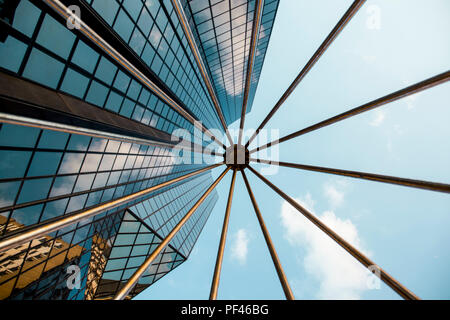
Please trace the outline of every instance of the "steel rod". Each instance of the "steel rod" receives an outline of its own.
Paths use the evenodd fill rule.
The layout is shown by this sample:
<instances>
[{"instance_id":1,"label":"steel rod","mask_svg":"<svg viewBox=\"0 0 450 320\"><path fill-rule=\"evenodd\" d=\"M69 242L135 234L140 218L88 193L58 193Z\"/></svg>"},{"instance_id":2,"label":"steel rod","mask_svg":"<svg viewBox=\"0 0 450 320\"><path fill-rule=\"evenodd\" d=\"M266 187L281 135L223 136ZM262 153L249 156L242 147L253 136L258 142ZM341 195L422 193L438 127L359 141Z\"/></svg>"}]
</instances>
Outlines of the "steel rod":
<instances>
[{"instance_id":1,"label":"steel rod","mask_svg":"<svg viewBox=\"0 0 450 320\"><path fill-rule=\"evenodd\" d=\"M377 174L355 171L316 166L283 162L278 162L261 159L250 158L249 161L253 162L286 167L310 171L319 172L367 180L380 182L416 188L445 193L450 193L450 185L441 183L418 180Z\"/></svg>"},{"instance_id":2,"label":"steel rod","mask_svg":"<svg viewBox=\"0 0 450 320\"><path fill-rule=\"evenodd\" d=\"M250 151L250 154L281 143L305 134L330 125L335 123L360 114L397 100L443 83L450 80L450 71L445 72L415 84L367 103L361 106L357 107L335 116L283 137L277 140L256 148Z\"/></svg>"},{"instance_id":3,"label":"steel rod","mask_svg":"<svg viewBox=\"0 0 450 320\"><path fill-rule=\"evenodd\" d=\"M221 235L220 240L213 277L211 287L209 300L216 300L218 291L219 284L223 258L225 247L230 214L232 201L235 185L236 173L237 173L236 169L233 169L233 173L230 186L228 199L225 213Z\"/></svg>"},{"instance_id":4,"label":"steel rod","mask_svg":"<svg viewBox=\"0 0 450 320\"><path fill-rule=\"evenodd\" d=\"M20 232L0 241L0 253L18 246L44 235L47 235L53 232L74 224L88 218L93 217L105 212L130 202L141 197L149 194L164 187L168 186L174 183L182 181L195 176L222 165L224 163L220 163L200 169L188 174L181 176L132 194L117 199L76 214L64 216L60 217L58 220L43 224L31 229L27 229L23 232Z\"/></svg>"},{"instance_id":5,"label":"steel rod","mask_svg":"<svg viewBox=\"0 0 450 320\"><path fill-rule=\"evenodd\" d=\"M287 279L276 251L260 211L252 190L245 173L244 170L241 170L242 175L246 186L258 220L262 231L273 262L280 282L287 300L295 300L294 296L290 287Z\"/></svg>"},{"instance_id":6,"label":"steel rod","mask_svg":"<svg viewBox=\"0 0 450 320\"><path fill-rule=\"evenodd\" d=\"M157 146L170 148L181 147L179 146L189 147L190 151L196 152L202 150L199 153L215 156L223 156L223 155L207 149L202 146L192 143L192 145L181 142L181 144L177 144L141 138L118 134L81 127L49 121L43 120L0 112L0 123L4 123L24 126L73 134L89 136L99 138L144 145Z\"/></svg>"},{"instance_id":7,"label":"steel rod","mask_svg":"<svg viewBox=\"0 0 450 320\"><path fill-rule=\"evenodd\" d=\"M205 65L201 56L190 26L182 8L182 6L179 0L172 0L172 4L179 19L181 25L190 47L193 53L198 66L203 78L217 114L224 130L231 145L235 144L234 143L230 134L221 109L220 104L217 98L213 87L210 79L206 70Z\"/></svg>"},{"instance_id":8,"label":"steel rod","mask_svg":"<svg viewBox=\"0 0 450 320\"><path fill-rule=\"evenodd\" d=\"M253 71L254 62L256 54L256 48L259 37L259 34L262 16L263 6L263 0L256 0L252 27L252 32L250 46L250 50L248 58L245 87L244 90L243 100L241 112L240 127L238 139L238 145L241 145L244 126L245 122L245 118L248 102L250 90Z\"/></svg>"},{"instance_id":9,"label":"steel rod","mask_svg":"<svg viewBox=\"0 0 450 320\"><path fill-rule=\"evenodd\" d=\"M248 141L245 146L247 149L250 144L287 99L312 68L325 52L328 48L365 2L365 0L357 0L353 2L353 3L345 13L327 37L300 72L269 113L259 126L258 128Z\"/></svg>"},{"instance_id":10,"label":"steel rod","mask_svg":"<svg viewBox=\"0 0 450 320\"><path fill-rule=\"evenodd\" d=\"M202 124L171 98L160 88L131 63L94 31L83 21L77 15L73 15L71 11L63 4L58 0L44 0L45 3L56 12L65 19L71 19L77 26L77 30L83 34L101 49L140 81L173 109L183 116L187 120L192 124L200 129L215 142L225 149L227 147Z\"/></svg>"},{"instance_id":11,"label":"steel rod","mask_svg":"<svg viewBox=\"0 0 450 320\"><path fill-rule=\"evenodd\" d=\"M259 178L277 193L303 215L325 233L367 268L370 270L375 267L379 272L380 279L384 282L396 292L405 299L412 300L420 300L417 296L401 284L362 253L319 220L314 214L310 212L293 199L286 194L267 179L249 166L249 170L251 171Z\"/></svg>"},{"instance_id":12,"label":"steel rod","mask_svg":"<svg viewBox=\"0 0 450 320\"><path fill-rule=\"evenodd\" d=\"M134 273L121 289L119 291L114 298L114 300L121 300L125 299L137 283L141 277L147 270L151 266L153 262L156 258L165 248L178 232L194 213L197 209L204 201L210 193L214 190L217 185L231 168L227 167L208 189L206 191L194 205L165 238L157 247L147 258L144 262Z\"/></svg>"}]
</instances>

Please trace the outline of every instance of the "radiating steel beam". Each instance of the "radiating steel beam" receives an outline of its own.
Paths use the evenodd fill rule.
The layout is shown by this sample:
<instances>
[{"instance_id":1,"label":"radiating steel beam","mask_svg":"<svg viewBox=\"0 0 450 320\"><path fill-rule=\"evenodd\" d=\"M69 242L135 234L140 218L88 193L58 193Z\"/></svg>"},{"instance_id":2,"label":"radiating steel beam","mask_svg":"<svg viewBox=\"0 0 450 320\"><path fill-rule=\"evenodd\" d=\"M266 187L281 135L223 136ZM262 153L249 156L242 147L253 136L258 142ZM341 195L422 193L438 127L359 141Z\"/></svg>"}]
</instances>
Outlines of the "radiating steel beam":
<instances>
[{"instance_id":1,"label":"radiating steel beam","mask_svg":"<svg viewBox=\"0 0 450 320\"><path fill-rule=\"evenodd\" d=\"M268 248L273 262L276 269L277 274L287 300L295 300L294 296L290 287L287 279L282 267L276 251L273 244L270 236L265 224L252 190L245 173L244 170L241 170L242 175L246 186L258 220L266 242Z\"/></svg>"},{"instance_id":2,"label":"radiating steel beam","mask_svg":"<svg viewBox=\"0 0 450 320\"><path fill-rule=\"evenodd\" d=\"M310 171L320 172L325 173L349 177L368 180L416 188L446 193L450 193L450 185L446 184L426 181L403 178L392 176L382 175L363 172L331 168L284 162L278 162L261 159L250 158L249 161L253 162L286 167Z\"/></svg>"},{"instance_id":3,"label":"radiating steel beam","mask_svg":"<svg viewBox=\"0 0 450 320\"><path fill-rule=\"evenodd\" d=\"M98 138L114 140L124 142L163 147L172 148L176 145L169 143L147 139L138 138L130 136L112 133L110 132L102 131L76 126L54 122L42 120L0 112L0 123L5 123L42 129L63 132L73 134L89 136Z\"/></svg>"},{"instance_id":4,"label":"radiating steel beam","mask_svg":"<svg viewBox=\"0 0 450 320\"><path fill-rule=\"evenodd\" d=\"M115 208L142 197L162 188L170 185L174 183L182 181L195 176L222 165L224 163L220 163L200 169L188 174L170 180L143 190L100 205L88 210L75 214L60 217L60 218L55 221L36 226L35 228L29 229L19 233L0 241L0 253L13 248L37 238L48 234L79 222L85 219L96 216L107 211Z\"/></svg>"},{"instance_id":5,"label":"radiating steel beam","mask_svg":"<svg viewBox=\"0 0 450 320\"><path fill-rule=\"evenodd\" d=\"M233 173L229 191L229 194L226 208L222 230L220 240L216 261L213 278L211 286L210 295L209 300L216 300L218 291L221 270L226 241L228 227L232 201L234 190L237 170L233 168Z\"/></svg>"},{"instance_id":6,"label":"radiating steel beam","mask_svg":"<svg viewBox=\"0 0 450 320\"><path fill-rule=\"evenodd\" d=\"M361 263L371 271L378 271L380 279L405 299L412 300L420 300L417 296L401 284L362 253L319 220L314 214L310 212L282 191L267 179L261 175L255 170L250 167L248 168L259 178L308 219L337 243Z\"/></svg>"},{"instance_id":7,"label":"radiating steel beam","mask_svg":"<svg viewBox=\"0 0 450 320\"><path fill-rule=\"evenodd\" d=\"M238 145L241 145L246 113L250 90L253 71L254 62L256 54L256 48L259 38L259 34L262 16L264 0L255 0L255 8L252 27L252 32L250 46L250 50L248 60L245 85L241 113L240 127L238 141Z\"/></svg>"},{"instance_id":8,"label":"radiating steel beam","mask_svg":"<svg viewBox=\"0 0 450 320\"><path fill-rule=\"evenodd\" d=\"M230 143L232 146L234 143L230 134L229 135L228 127L225 121L220 104L216 96L215 92L208 74L204 63L199 51L193 34L183 10L182 6L179 0L171 0L172 4L179 19L181 25L190 47L193 53L198 66L204 80L215 109L225 132Z\"/></svg>"},{"instance_id":9,"label":"radiating steel beam","mask_svg":"<svg viewBox=\"0 0 450 320\"><path fill-rule=\"evenodd\" d=\"M357 0L353 2L353 3L345 13L324 41L316 51L291 84L278 101L263 121L255 132L248 141L245 146L247 149L250 144L282 105L292 93L295 89L325 52L335 39L340 33L365 2L365 0Z\"/></svg>"},{"instance_id":10,"label":"radiating steel beam","mask_svg":"<svg viewBox=\"0 0 450 320\"><path fill-rule=\"evenodd\" d=\"M156 258L165 248L175 236L178 232L189 219L193 215L197 209L214 189L217 185L231 168L232 167L227 167L222 173L200 198L181 220L178 223L166 237L149 256L139 268L135 272L125 284L119 291L114 298L114 300L121 300L125 299L137 283L141 277L147 270L152 264Z\"/></svg>"},{"instance_id":11,"label":"radiating steel beam","mask_svg":"<svg viewBox=\"0 0 450 320\"><path fill-rule=\"evenodd\" d=\"M24 126L73 134L81 135L130 143L134 143L144 145L164 147L168 148L183 147L189 148L189 151L201 153L206 155L217 156L223 156L223 155L207 149L200 145L194 143L184 142L177 144L147 139L140 138L103 131L65 124L16 115L0 112L0 123L5 123Z\"/></svg>"},{"instance_id":12,"label":"radiating steel beam","mask_svg":"<svg viewBox=\"0 0 450 320\"><path fill-rule=\"evenodd\" d=\"M192 124L200 129L215 142L225 149L227 147L202 124L171 98L160 88L154 83L110 45L84 22L78 16L73 14L67 7L58 0L43 0L47 5L66 20L70 19L73 23L77 25L77 30L83 34L104 52L138 79L148 88L173 109L181 115Z\"/></svg>"},{"instance_id":13,"label":"radiating steel beam","mask_svg":"<svg viewBox=\"0 0 450 320\"><path fill-rule=\"evenodd\" d=\"M330 125L365 112L376 108L386 104L435 86L446 82L450 80L450 71L445 72L415 84L395 92L387 95L345 112L320 122L298 131L292 133L277 140L256 148L250 151L250 154L281 143L305 134Z\"/></svg>"}]
</instances>

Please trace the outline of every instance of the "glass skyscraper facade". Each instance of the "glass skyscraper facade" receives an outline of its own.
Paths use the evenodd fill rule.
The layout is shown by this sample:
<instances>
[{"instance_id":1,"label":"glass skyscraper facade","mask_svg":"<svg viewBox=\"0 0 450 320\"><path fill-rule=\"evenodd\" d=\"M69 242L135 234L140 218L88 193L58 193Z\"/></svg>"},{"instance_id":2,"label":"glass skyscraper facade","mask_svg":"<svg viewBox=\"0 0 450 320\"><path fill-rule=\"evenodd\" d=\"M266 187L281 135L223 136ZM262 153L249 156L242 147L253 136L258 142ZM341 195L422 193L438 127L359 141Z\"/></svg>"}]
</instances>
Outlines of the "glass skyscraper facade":
<instances>
[{"instance_id":1,"label":"glass skyscraper facade","mask_svg":"<svg viewBox=\"0 0 450 320\"><path fill-rule=\"evenodd\" d=\"M192 120L201 121L205 128L224 131L198 64L174 6L176 1L183 9L227 124L232 123L240 117L254 11L255 1L231 0L171 0L76 0L70 1L0 0L0 241L120 199L208 166L208 158L196 161L196 154L187 152L187 162L178 161L171 135L176 129L184 129L192 135L197 134ZM169 185L103 212L36 238L19 246L0 252L0 299L111 299L214 181L209 170L200 174ZM205 200L162 252L129 294L131 298L184 262L188 257L218 198L215 190ZM278 4L276 0L264 2L251 83L248 112L255 93ZM83 24L80 29L51 5L56 3L76 11ZM83 30L87 30L105 41L100 43ZM202 148L212 143L204 140Z\"/></svg>"}]
</instances>

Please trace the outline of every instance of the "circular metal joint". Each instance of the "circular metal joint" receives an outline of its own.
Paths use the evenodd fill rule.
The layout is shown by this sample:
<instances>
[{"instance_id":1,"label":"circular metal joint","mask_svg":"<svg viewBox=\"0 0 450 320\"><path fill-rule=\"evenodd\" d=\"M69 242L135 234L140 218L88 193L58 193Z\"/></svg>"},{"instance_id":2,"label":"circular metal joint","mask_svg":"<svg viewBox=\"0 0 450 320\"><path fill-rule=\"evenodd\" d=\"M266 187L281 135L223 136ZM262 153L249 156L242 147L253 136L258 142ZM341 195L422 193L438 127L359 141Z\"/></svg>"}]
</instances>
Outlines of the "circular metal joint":
<instances>
[{"instance_id":1,"label":"circular metal joint","mask_svg":"<svg viewBox=\"0 0 450 320\"><path fill-rule=\"evenodd\" d=\"M244 168L248 166L249 160L249 153L248 149L241 145L234 144L226 149L226 151L224 157L225 164L239 170Z\"/></svg>"}]
</instances>

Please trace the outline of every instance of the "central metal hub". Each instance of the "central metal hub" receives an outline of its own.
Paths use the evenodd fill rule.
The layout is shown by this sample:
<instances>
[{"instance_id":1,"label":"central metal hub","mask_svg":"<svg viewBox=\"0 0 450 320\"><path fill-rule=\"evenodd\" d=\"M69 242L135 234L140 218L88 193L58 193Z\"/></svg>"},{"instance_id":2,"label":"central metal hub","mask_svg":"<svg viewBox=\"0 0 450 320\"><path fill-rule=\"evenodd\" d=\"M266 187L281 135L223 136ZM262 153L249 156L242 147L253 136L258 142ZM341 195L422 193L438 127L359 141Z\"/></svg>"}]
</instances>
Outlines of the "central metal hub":
<instances>
[{"instance_id":1,"label":"central metal hub","mask_svg":"<svg viewBox=\"0 0 450 320\"><path fill-rule=\"evenodd\" d=\"M239 145L235 144L227 148L224 156L226 165L234 167L238 169L242 169L248 165L249 153L248 149L241 145Z\"/></svg>"}]
</instances>

